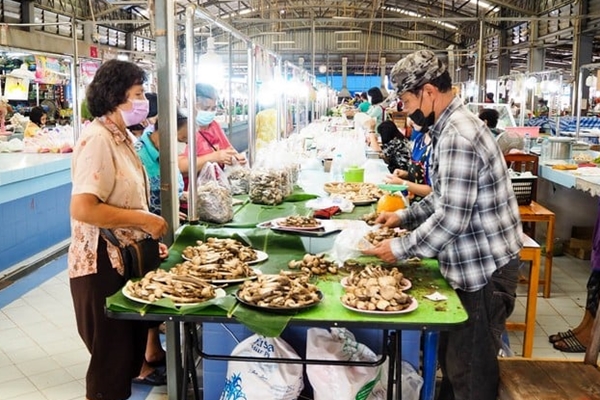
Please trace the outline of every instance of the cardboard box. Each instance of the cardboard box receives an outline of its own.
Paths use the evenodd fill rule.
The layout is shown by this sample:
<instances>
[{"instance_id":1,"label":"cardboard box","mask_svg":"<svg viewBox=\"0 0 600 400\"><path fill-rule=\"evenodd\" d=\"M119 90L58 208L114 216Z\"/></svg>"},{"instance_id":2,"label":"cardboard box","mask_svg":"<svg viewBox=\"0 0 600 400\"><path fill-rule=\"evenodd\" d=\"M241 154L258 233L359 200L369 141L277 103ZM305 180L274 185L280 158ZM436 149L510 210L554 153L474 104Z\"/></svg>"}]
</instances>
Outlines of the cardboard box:
<instances>
[{"instance_id":1,"label":"cardboard box","mask_svg":"<svg viewBox=\"0 0 600 400\"><path fill-rule=\"evenodd\" d=\"M591 257L593 227L572 226L572 230L571 237L565 245L564 252L578 258L584 260L589 260Z\"/></svg>"}]
</instances>

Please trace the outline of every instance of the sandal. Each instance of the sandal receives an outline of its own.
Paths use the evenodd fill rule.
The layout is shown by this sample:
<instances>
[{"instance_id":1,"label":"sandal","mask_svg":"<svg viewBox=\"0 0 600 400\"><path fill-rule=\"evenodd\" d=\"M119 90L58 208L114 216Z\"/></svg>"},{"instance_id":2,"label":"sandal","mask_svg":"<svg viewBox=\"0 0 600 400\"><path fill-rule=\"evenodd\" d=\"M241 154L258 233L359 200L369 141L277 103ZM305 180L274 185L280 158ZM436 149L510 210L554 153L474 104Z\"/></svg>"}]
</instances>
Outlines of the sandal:
<instances>
[{"instance_id":1,"label":"sandal","mask_svg":"<svg viewBox=\"0 0 600 400\"><path fill-rule=\"evenodd\" d=\"M569 329L568 331L564 332L559 332L555 334L549 336L548 339L550 343L555 343L570 337L574 337L575 335L573 331Z\"/></svg>"},{"instance_id":2,"label":"sandal","mask_svg":"<svg viewBox=\"0 0 600 400\"><path fill-rule=\"evenodd\" d=\"M583 353L586 351L586 347L578 340L576 336L571 336L573 337L568 337L563 339L562 341L556 342L553 345L554 348L558 350L563 352L574 353Z\"/></svg>"},{"instance_id":3,"label":"sandal","mask_svg":"<svg viewBox=\"0 0 600 400\"><path fill-rule=\"evenodd\" d=\"M143 378L139 377L133 379L132 382L138 384L153 386L159 386L166 385L167 380L166 374L161 372L157 370L155 370Z\"/></svg>"}]
</instances>

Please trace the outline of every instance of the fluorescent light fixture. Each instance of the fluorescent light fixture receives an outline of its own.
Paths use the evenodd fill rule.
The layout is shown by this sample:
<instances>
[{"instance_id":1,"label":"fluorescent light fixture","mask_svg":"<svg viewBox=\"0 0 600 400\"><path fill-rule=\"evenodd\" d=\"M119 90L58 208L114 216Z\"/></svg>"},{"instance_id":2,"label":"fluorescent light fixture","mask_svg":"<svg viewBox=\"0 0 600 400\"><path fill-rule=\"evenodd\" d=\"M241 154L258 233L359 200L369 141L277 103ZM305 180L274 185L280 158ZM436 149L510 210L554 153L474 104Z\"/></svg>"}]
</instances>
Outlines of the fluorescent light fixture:
<instances>
[{"instance_id":1,"label":"fluorescent light fixture","mask_svg":"<svg viewBox=\"0 0 600 400\"><path fill-rule=\"evenodd\" d=\"M345 20L351 20L355 19L353 17L343 16L333 16L332 19Z\"/></svg>"},{"instance_id":2,"label":"fluorescent light fixture","mask_svg":"<svg viewBox=\"0 0 600 400\"><path fill-rule=\"evenodd\" d=\"M421 34L437 34L437 31L435 30L407 30L404 32L408 33Z\"/></svg>"},{"instance_id":3,"label":"fluorescent light fixture","mask_svg":"<svg viewBox=\"0 0 600 400\"><path fill-rule=\"evenodd\" d=\"M335 42L340 43L358 43L361 41L357 40L338 40Z\"/></svg>"},{"instance_id":4,"label":"fluorescent light fixture","mask_svg":"<svg viewBox=\"0 0 600 400\"><path fill-rule=\"evenodd\" d=\"M344 47L338 47L337 50L359 50L358 47L348 47L342 48Z\"/></svg>"},{"instance_id":5,"label":"fluorescent light fixture","mask_svg":"<svg viewBox=\"0 0 600 400\"><path fill-rule=\"evenodd\" d=\"M422 40L399 40L399 43L418 44L422 44L425 42Z\"/></svg>"},{"instance_id":6,"label":"fluorescent light fixture","mask_svg":"<svg viewBox=\"0 0 600 400\"><path fill-rule=\"evenodd\" d=\"M357 30L337 30L339 31L334 31L335 34L349 34L360 33L363 31Z\"/></svg>"},{"instance_id":7,"label":"fluorescent light fixture","mask_svg":"<svg viewBox=\"0 0 600 400\"><path fill-rule=\"evenodd\" d=\"M230 43L226 41L224 42L214 42L215 45L227 45Z\"/></svg>"},{"instance_id":8,"label":"fluorescent light fixture","mask_svg":"<svg viewBox=\"0 0 600 400\"><path fill-rule=\"evenodd\" d=\"M261 32L256 34L257 36L276 35L286 35L287 33L288 32L273 31L269 31L267 32Z\"/></svg>"},{"instance_id":9,"label":"fluorescent light fixture","mask_svg":"<svg viewBox=\"0 0 600 400\"><path fill-rule=\"evenodd\" d=\"M285 40L283 41L274 41L271 43L276 44L293 44L296 42L293 40Z\"/></svg>"},{"instance_id":10,"label":"fluorescent light fixture","mask_svg":"<svg viewBox=\"0 0 600 400\"><path fill-rule=\"evenodd\" d=\"M470 0L469 2L472 4L477 5L477 4L481 7L485 9L490 10L494 12L497 12L499 9L499 7L490 4L482 0Z\"/></svg>"}]
</instances>

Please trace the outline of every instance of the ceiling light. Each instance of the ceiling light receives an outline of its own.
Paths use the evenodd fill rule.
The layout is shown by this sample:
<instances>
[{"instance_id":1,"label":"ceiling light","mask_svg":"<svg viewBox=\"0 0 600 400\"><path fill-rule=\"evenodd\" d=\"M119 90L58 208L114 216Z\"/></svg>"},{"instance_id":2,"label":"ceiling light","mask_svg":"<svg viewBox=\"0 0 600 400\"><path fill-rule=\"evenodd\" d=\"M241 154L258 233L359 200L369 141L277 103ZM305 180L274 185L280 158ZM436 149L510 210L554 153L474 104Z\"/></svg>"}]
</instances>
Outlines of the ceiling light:
<instances>
[{"instance_id":1,"label":"ceiling light","mask_svg":"<svg viewBox=\"0 0 600 400\"><path fill-rule=\"evenodd\" d=\"M358 43L361 41L357 40L338 40L335 42L340 43Z\"/></svg>"},{"instance_id":2,"label":"ceiling light","mask_svg":"<svg viewBox=\"0 0 600 400\"><path fill-rule=\"evenodd\" d=\"M268 31L266 32L261 32L256 34L257 36L268 35L285 35L286 33L287 32L275 31Z\"/></svg>"},{"instance_id":3,"label":"ceiling light","mask_svg":"<svg viewBox=\"0 0 600 400\"><path fill-rule=\"evenodd\" d=\"M437 34L437 31L435 30L408 30L404 32L406 33L419 34Z\"/></svg>"},{"instance_id":4,"label":"ceiling light","mask_svg":"<svg viewBox=\"0 0 600 400\"><path fill-rule=\"evenodd\" d=\"M351 20L355 19L353 17L343 16L333 16L332 19L345 20Z\"/></svg>"},{"instance_id":5,"label":"ceiling light","mask_svg":"<svg viewBox=\"0 0 600 400\"><path fill-rule=\"evenodd\" d=\"M357 30L337 30L339 31L334 31L335 34L347 34L360 33L363 31Z\"/></svg>"},{"instance_id":6,"label":"ceiling light","mask_svg":"<svg viewBox=\"0 0 600 400\"><path fill-rule=\"evenodd\" d=\"M276 44L293 44L296 42L293 40L285 40L283 41L274 41L271 43Z\"/></svg>"},{"instance_id":7,"label":"ceiling light","mask_svg":"<svg viewBox=\"0 0 600 400\"><path fill-rule=\"evenodd\" d=\"M399 40L399 43L404 43L421 44L425 42L422 40Z\"/></svg>"}]
</instances>

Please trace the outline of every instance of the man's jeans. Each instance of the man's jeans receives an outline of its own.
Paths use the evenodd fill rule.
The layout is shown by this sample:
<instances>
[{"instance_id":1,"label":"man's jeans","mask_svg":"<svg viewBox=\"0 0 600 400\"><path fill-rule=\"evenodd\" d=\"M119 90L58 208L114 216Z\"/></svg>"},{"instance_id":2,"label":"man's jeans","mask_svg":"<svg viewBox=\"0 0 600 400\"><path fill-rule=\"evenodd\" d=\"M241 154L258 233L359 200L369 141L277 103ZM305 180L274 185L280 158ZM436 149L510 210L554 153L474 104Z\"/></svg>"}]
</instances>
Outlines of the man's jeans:
<instances>
[{"instance_id":1,"label":"man's jeans","mask_svg":"<svg viewBox=\"0 0 600 400\"><path fill-rule=\"evenodd\" d=\"M495 271L487 285L479 291L474 292L456 291L470 319L458 329L444 332L440 336L440 343L438 358L443 374L438 400L496 400L498 394L499 370L497 355L502 344L501 335L505 328L506 319L513 311L515 303L519 264L518 259L513 259L505 266Z\"/></svg>"}]
</instances>

